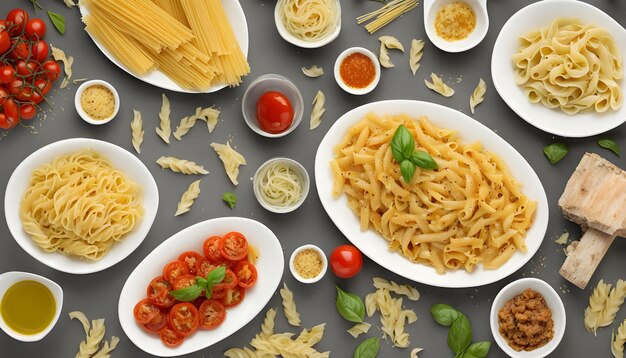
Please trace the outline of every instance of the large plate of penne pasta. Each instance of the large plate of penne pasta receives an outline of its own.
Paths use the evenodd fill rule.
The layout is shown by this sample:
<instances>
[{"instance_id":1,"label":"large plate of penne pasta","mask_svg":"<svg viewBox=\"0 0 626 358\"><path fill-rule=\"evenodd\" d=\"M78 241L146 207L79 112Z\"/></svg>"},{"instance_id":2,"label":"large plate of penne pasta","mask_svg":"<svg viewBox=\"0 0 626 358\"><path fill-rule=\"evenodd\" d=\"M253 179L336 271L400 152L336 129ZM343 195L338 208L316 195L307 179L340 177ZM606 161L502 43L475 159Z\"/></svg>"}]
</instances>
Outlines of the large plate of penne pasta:
<instances>
[{"instance_id":1,"label":"large plate of penne pasta","mask_svg":"<svg viewBox=\"0 0 626 358\"><path fill-rule=\"evenodd\" d=\"M367 256L380 265L403 277L432 286L457 288L482 286L503 279L516 271L531 259L542 243L547 227L549 212L546 195L540 180L528 162L507 142L485 126L458 111L434 103L404 100L393 100L367 104L350 111L337 120L321 142L316 155L315 175L319 197L327 213L342 233ZM431 157L436 164L436 169L427 169L418 165L407 183L404 170L394 158L397 145L394 135L401 125L406 129L413 139L415 153Z\"/></svg>"}]
</instances>

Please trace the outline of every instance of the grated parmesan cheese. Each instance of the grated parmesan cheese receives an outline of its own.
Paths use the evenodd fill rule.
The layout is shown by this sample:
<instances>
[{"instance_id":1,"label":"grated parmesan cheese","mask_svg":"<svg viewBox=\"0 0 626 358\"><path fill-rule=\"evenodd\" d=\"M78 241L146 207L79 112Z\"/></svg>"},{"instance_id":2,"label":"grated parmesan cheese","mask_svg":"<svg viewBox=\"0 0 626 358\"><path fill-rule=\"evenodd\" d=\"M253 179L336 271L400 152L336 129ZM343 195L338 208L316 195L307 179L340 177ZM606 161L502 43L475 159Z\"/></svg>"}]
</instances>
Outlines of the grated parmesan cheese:
<instances>
[{"instance_id":1,"label":"grated parmesan cheese","mask_svg":"<svg viewBox=\"0 0 626 358\"><path fill-rule=\"evenodd\" d=\"M104 120L109 118L113 115L115 108L115 99L113 93L107 88L101 85L94 85L85 89L81 95L80 101L82 109L86 112L88 116L96 120Z\"/></svg>"},{"instance_id":2,"label":"grated parmesan cheese","mask_svg":"<svg viewBox=\"0 0 626 358\"><path fill-rule=\"evenodd\" d=\"M323 266L323 262L321 257L319 253L312 249L306 249L298 253L297 253L294 259L294 267L298 274L303 278L308 279L317 277L322 270Z\"/></svg>"}]
</instances>

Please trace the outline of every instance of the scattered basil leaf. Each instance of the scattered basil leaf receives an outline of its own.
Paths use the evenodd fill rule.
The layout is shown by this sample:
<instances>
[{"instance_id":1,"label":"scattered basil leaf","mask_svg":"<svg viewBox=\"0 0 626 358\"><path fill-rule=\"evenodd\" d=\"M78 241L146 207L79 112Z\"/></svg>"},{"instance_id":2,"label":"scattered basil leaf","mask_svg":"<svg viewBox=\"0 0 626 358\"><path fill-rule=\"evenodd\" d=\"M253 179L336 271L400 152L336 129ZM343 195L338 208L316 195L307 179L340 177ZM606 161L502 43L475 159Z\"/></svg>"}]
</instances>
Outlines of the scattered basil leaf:
<instances>
[{"instance_id":1,"label":"scattered basil leaf","mask_svg":"<svg viewBox=\"0 0 626 358\"><path fill-rule=\"evenodd\" d=\"M220 283L224 280L226 272L226 270L225 266L219 266L208 273L207 276L206 280L207 282L206 287L209 288L216 285Z\"/></svg>"},{"instance_id":2,"label":"scattered basil leaf","mask_svg":"<svg viewBox=\"0 0 626 358\"><path fill-rule=\"evenodd\" d=\"M392 153L395 160L399 163L406 159L410 158L413 153L415 149L415 143L413 138L411 134L408 130L404 125L400 125L396 130L392 139L391 146Z\"/></svg>"},{"instance_id":3,"label":"scattered basil leaf","mask_svg":"<svg viewBox=\"0 0 626 358\"><path fill-rule=\"evenodd\" d=\"M470 345L465 351L461 357L468 358L484 358L488 355L491 343L486 341L477 342Z\"/></svg>"},{"instance_id":4,"label":"scattered basil leaf","mask_svg":"<svg viewBox=\"0 0 626 358\"><path fill-rule=\"evenodd\" d=\"M178 290L171 291L170 293L173 297L179 301L186 302L192 301L199 297L202 292L202 288L196 285L194 285Z\"/></svg>"},{"instance_id":5,"label":"scattered basil leaf","mask_svg":"<svg viewBox=\"0 0 626 358\"><path fill-rule=\"evenodd\" d=\"M380 347L380 343L378 337L372 337L365 340L359 344L355 350L354 354L354 358L375 358L377 355Z\"/></svg>"},{"instance_id":6,"label":"scattered basil leaf","mask_svg":"<svg viewBox=\"0 0 626 358\"><path fill-rule=\"evenodd\" d=\"M565 157L569 150L566 144L562 143L554 143L547 146L543 149L545 155L548 159L551 164L555 164Z\"/></svg>"},{"instance_id":7,"label":"scattered basil leaf","mask_svg":"<svg viewBox=\"0 0 626 358\"><path fill-rule=\"evenodd\" d=\"M63 15L49 11L47 11L47 13L54 26L58 31L59 33L64 34L65 32L65 20Z\"/></svg>"},{"instance_id":8,"label":"scattered basil leaf","mask_svg":"<svg viewBox=\"0 0 626 358\"><path fill-rule=\"evenodd\" d=\"M200 276L196 276L196 282L198 286L202 287L206 287L208 285L208 281L204 278Z\"/></svg>"},{"instance_id":9,"label":"scattered basil leaf","mask_svg":"<svg viewBox=\"0 0 626 358\"><path fill-rule=\"evenodd\" d=\"M432 316L435 321L441 325L445 326L449 326L462 314L454 308L448 305L444 304L436 304L431 307L430 311Z\"/></svg>"},{"instance_id":10,"label":"scattered basil leaf","mask_svg":"<svg viewBox=\"0 0 626 358\"><path fill-rule=\"evenodd\" d=\"M612 140L608 139L601 139L598 141L598 145L603 148L607 149L611 151L619 157L620 155L620 149L618 145Z\"/></svg>"},{"instance_id":11,"label":"scattered basil leaf","mask_svg":"<svg viewBox=\"0 0 626 358\"><path fill-rule=\"evenodd\" d=\"M453 352L457 354L464 352L466 348L470 345L472 338L472 334L470 322L464 314L460 314L458 318L453 322L448 333L448 345Z\"/></svg>"},{"instance_id":12,"label":"scattered basil leaf","mask_svg":"<svg viewBox=\"0 0 626 358\"><path fill-rule=\"evenodd\" d=\"M414 164L409 160L405 158L400 164L401 173L405 182L408 183L410 182L414 174L416 169Z\"/></svg>"},{"instance_id":13,"label":"scattered basil leaf","mask_svg":"<svg viewBox=\"0 0 626 358\"><path fill-rule=\"evenodd\" d=\"M410 158L413 163L417 166L421 168L428 169L437 169L438 167L437 163L435 161L432 157L431 155L424 151L415 151Z\"/></svg>"},{"instance_id":14,"label":"scattered basil leaf","mask_svg":"<svg viewBox=\"0 0 626 358\"><path fill-rule=\"evenodd\" d=\"M233 209L234 208L236 203L237 203L237 199L236 195L230 192L223 193L222 200L228 204L231 209Z\"/></svg>"},{"instance_id":15,"label":"scattered basil leaf","mask_svg":"<svg viewBox=\"0 0 626 358\"><path fill-rule=\"evenodd\" d=\"M363 322L365 311L364 305L360 297L354 294L344 291L336 285L337 291L336 307L339 314L345 319L352 322L359 323Z\"/></svg>"}]
</instances>

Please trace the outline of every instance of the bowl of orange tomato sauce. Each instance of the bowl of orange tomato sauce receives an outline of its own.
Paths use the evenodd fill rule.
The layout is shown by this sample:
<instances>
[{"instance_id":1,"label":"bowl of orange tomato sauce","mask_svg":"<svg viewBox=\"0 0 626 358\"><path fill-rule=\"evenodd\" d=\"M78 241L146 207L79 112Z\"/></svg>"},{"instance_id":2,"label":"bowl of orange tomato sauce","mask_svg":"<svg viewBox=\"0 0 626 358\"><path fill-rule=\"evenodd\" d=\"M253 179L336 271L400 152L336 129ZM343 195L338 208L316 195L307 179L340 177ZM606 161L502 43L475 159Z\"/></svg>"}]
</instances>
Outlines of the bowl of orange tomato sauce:
<instances>
[{"instance_id":1,"label":"bowl of orange tomato sauce","mask_svg":"<svg viewBox=\"0 0 626 358\"><path fill-rule=\"evenodd\" d=\"M376 56L370 51L364 48L358 47L352 47L342 52L338 57L335 63L334 70L335 79L339 86L345 91L351 94L358 95L363 95L372 91L377 85L380 79L380 65Z\"/></svg>"}]
</instances>

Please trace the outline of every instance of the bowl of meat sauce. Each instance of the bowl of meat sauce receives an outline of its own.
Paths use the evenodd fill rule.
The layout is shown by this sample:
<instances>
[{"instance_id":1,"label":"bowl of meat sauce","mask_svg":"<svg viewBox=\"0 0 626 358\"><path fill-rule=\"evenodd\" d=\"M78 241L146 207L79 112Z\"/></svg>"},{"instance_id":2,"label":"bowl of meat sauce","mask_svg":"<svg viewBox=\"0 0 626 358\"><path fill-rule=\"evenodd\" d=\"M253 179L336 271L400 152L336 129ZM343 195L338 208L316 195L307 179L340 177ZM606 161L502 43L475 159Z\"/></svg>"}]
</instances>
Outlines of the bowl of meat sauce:
<instances>
[{"instance_id":1,"label":"bowl of meat sauce","mask_svg":"<svg viewBox=\"0 0 626 358\"><path fill-rule=\"evenodd\" d=\"M352 47L342 52L338 57L335 63L334 70L334 77L339 86L345 91L351 94L358 95L363 95L372 91L377 85L380 79L380 65L376 56L370 51L364 48L358 47Z\"/></svg>"}]
</instances>

